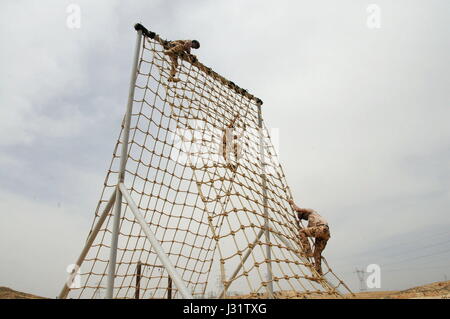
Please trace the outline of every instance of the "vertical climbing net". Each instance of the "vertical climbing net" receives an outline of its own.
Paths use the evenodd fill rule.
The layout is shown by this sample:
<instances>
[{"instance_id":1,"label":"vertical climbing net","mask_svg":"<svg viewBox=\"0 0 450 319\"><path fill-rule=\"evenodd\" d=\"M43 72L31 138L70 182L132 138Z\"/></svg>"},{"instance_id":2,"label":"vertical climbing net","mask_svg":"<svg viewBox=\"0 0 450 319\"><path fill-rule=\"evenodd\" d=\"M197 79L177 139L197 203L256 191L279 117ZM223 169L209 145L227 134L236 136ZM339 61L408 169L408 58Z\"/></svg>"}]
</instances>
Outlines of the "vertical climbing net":
<instances>
[{"instance_id":1,"label":"vertical climbing net","mask_svg":"<svg viewBox=\"0 0 450 319\"><path fill-rule=\"evenodd\" d=\"M202 64L192 55L181 53L177 73L178 82L170 82L171 59L164 53L170 43L144 28L134 91L124 183L145 220L194 297L203 297L213 290L216 297L226 297L237 293L249 298L268 297L341 297L348 288L332 271L325 260L324 275L320 276L303 253L298 237L298 228L294 213L287 201L291 197L282 168L277 161L275 150L261 116L262 101ZM127 201L123 201L119 228L114 298L177 298L181 296L131 211ZM98 223L102 211L109 211L80 267L81 286L70 288L68 298L99 298L104 296L111 244L113 217L110 203L116 189L119 171L120 149L124 129L122 125L97 209L91 233ZM217 291L216 277L221 284Z\"/></svg>"}]
</instances>

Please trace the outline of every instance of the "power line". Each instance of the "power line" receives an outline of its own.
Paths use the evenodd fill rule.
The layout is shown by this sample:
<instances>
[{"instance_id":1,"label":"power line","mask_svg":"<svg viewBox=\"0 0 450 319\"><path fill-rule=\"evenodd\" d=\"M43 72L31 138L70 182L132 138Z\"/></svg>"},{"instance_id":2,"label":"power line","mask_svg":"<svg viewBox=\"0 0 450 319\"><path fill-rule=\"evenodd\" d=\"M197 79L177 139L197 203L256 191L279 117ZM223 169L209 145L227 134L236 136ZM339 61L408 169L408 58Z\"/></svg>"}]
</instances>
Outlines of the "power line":
<instances>
[{"instance_id":1,"label":"power line","mask_svg":"<svg viewBox=\"0 0 450 319\"><path fill-rule=\"evenodd\" d=\"M425 239L429 240L429 239L437 237L441 237L442 235L446 235L450 234L450 230L446 230L441 232L428 234L428 237L427 235L419 234L415 236L422 238L420 239ZM405 245L412 244L410 238L406 238L405 237L404 242L397 242L393 244L390 244L387 248L391 248L393 247ZM384 250L386 248L379 248L375 250L374 251Z\"/></svg>"},{"instance_id":2,"label":"power line","mask_svg":"<svg viewBox=\"0 0 450 319\"><path fill-rule=\"evenodd\" d=\"M405 259L398 261L389 262L384 264L379 265L383 267L385 267L391 265L399 264L413 260L415 260L427 257L437 256L446 254L450 252L450 248L446 250L440 251L435 253L423 255ZM418 270L429 268L434 268L432 267L427 267L423 268L416 268ZM407 268L413 270L414 268ZM350 273L348 272L343 272L346 273Z\"/></svg>"},{"instance_id":3,"label":"power line","mask_svg":"<svg viewBox=\"0 0 450 319\"><path fill-rule=\"evenodd\" d=\"M422 249L438 246L448 243L450 243L450 240L447 240L447 241L436 243L434 244L421 247L418 247L414 249L401 252L402 253L397 253L394 255L402 255L406 254L410 252L416 251Z\"/></svg>"},{"instance_id":4,"label":"power line","mask_svg":"<svg viewBox=\"0 0 450 319\"><path fill-rule=\"evenodd\" d=\"M425 255L415 257L406 259L399 261L388 263L387 265L400 263L404 262L418 259L426 257L432 257L430 256L441 255L450 252L450 249L443 251L437 253ZM386 264L381 265L384 266L386 266Z\"/></svg>"},{"instance_id":5,"label":"power line","mask_svg":"<svg viewBox=\"0 0 450 319\"><path fill-rule=\"evenodd\" d=\"M435 269L450 268L450 265L445 265L443 266L428 267L414 268L409 268L409 267L393 269L387 269L387 270L383 268L383 272L387 272L406 271L415 271L424 270Z\"/></svg>"},{"instance_id":6,"label":"power line","mask_svg":"<svg viewBox=\"0 0 450 319\"><path fill-rule=\"evenodd\" d=\"M373 250L363 251L365 252L356 253L361 257L355 257L358 259L366 258L367 255L375 253L380 251L384 251L387 249L392 249L390 248L406 245L415 245L410 241L406 241L408 242L399 243L395 243L386 247L381 248L377 248ZM422 239L426 238L424 239L430 240L431 238L435 238L440 237L444 235L450 234L450 231L442 231L444 232L430 234L432 235L430 236L418 236ZM355 254L351 254L341 258L337 258L337 260L342 259L340 260L347 259L349 258L347 257L353 257L356 255ZM445 241L435 245L440 245L443 243L450 242L450 241ZM426 248L429 246L424 246L426 247L422 247L422 248ZM403 253L399 253L397 254L401 254ZM429 245L432 246L434 245Z\"/></svg>"}]
</instances>

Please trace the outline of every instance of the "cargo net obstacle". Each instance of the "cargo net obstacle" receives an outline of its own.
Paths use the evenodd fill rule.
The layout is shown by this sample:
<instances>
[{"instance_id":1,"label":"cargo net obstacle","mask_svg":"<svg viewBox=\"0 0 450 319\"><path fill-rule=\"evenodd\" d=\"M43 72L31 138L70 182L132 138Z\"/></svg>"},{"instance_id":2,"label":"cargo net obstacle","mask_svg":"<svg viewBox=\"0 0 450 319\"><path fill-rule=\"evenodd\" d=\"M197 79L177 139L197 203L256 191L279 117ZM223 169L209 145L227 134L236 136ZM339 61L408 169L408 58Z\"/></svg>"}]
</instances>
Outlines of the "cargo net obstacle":
<instances>
[{"instance_id":1,"label":"cargo net obstacle","mask_svg":"<svg viewBox=\"0 0 450 319\"><path fill-rule=\"evenodd\" d=\"M88 239L73 271L73 282L69 281L60 294L60 298L103 298L108 297L119 298L205 298L212 297L225 298L238 295L244 298L311 298L318 297L339 298L350 292L345 283L336 276L323 259L323 277L315 271L314 266L304 255L298 236L299 226L294 213L287 201L291 196L282 168L278 163L275 150L261 116L262 101L202 64L192 55L183 53L179 57L177 72L178 82L169 81L172 62L165 52L171 44L138 24L135 28L138 33L129 104L129 116L125 115L120 135L117 141ZM115 276L108 275L111 270L112 259L116 261L113 268ZM120 218L114 221L119 200ZM162 252L149 240L151 234ZM163 258L173 266L171 274ZM126 153L120 152L126 142ZM120 161L124 153L127 161ZM117 256L110 254L113 248Z\"/></svg>"}]
</instances>

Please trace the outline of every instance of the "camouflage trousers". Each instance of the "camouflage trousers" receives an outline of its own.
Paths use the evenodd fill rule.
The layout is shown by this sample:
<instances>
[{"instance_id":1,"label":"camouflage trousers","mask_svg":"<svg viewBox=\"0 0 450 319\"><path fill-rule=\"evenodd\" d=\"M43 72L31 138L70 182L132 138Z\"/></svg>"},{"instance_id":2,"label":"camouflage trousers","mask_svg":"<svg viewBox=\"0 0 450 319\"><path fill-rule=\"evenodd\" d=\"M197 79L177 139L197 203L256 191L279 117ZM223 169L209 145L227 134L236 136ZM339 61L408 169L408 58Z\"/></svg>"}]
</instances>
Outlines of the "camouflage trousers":
<instances>
[{"instance_id":1,"label":"camouflage trousers","mask_svg":"<svg viewBox=\"0 0 450 319\"><path fill-rule=\"evenodd\" d=\"M300 241L304 249L307 256L310 257L314 257L315 265L314 263L315 268L319 274L322 274L321 261L321 253L325 248L330 237L330 232L328 226L320 226L310 227L301 229L299 235ZM314 249L314 253L312 253L311 247L307 237L311 237L315 238Z\"/></svg>"},{"instance_id":2,"label":"camouflage trousers","mask_svg":"<svg viewBox=\"0 0 450 319\"><path fill-rule=\"evenodd\" d=\"M177 82L180 80L177 78L175 78L178 66L179 66L178 61L178 57L176 54L172 53L167 53L170 58L171 62L171 69L170 76L168 80L170 82Z\"/></svg>"}]
</instances>

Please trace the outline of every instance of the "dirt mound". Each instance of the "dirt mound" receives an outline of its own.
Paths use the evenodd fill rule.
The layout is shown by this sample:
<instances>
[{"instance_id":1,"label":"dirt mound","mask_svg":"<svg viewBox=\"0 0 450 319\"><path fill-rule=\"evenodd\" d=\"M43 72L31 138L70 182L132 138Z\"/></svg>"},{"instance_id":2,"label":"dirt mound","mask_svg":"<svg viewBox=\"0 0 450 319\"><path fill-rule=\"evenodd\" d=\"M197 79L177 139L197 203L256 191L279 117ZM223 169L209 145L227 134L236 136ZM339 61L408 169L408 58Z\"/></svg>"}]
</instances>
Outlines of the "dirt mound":
<instances>
[{"instance_id":1,"label":"dirt mound","mask_svg":"<svg viewBox=\"0 0 450 319\"><path fill-rule=\"evenodd\" d=\"M429 299L427 298L433 299L450 298L450 281L446 281L442 282L437 282L421 286L411 288L406 290L400 291L378 291L362 292L356 293L354 298L359 299ZM350 296L346 296L350 298Z\"/></svg>"},{"instance_id":2,"label":"dirt mound","mask_svg":"<svg viewBox=\"0 0 450 319\"><path fill-rule=\"evenodd\" d=\"M355 293L355 296L346 295L347 298L364 299L439 299L443 298L450 299L450 281L445 281L443 282L437 282L400 291L376 291ZM47 299L45 298L30 294L21 292L5 287L0 287L0 299ZM334 298L330 296L302 293L291 291L283 291L281 292L275 292L275 297L285 299L299 299L306 298L321 299ZM267 298L266 294L256 294L252 295L229 296L230 299L250 299Z\"/></svg>"},{"instance_id":3,"label":"dirt mound","mask_svg":"<svg viewBox=\"0 0 450 319\"><path fill-rule=\"evenodd\" d=\"M316 293L311 293L299 292L290 290L286 290L284 291L274 291L274 297L278 299L322 299L327 297L323 295ZM226 298L233 299L264 299L268 298L268 297L267 293L258 293L254 294L250 294L234 296L229 296ZM331 296L327 298L332 298L334 297L332 296Z\"/></svg>"},{"instance_id":4,"label":"dirt mound","mask_svg":"<svg viewBox=\"0 0 450 319\"><path fill-rule=\"evenodd\" d=\"M388 298L402 299L429 298L450 298L450 281L446 281L442 282L437 282L425 285L412 288L405 290L393 295L389 296Z\"/></svg>"},{"instance_id":5,"label":"dirt mound","mask_svg":"<svg viewBox=\"0 0 450 319\"><path fill-rule=\"evenodd\" d=\"M354 299L387 299L399 293L398 291L372 291L368 292L359 292L354 294L354 296L346 295L347 298Z\"/></svg>"},{"instance_id":6,"label":"dirt mound","mask_svg":"<svg viewBox=\"0 0 450 319\"><path fill-rule=\"evenodd\" d=\"M45 298L22 292L16 291L7 287L0 287L0 299L45 299Z\"/></svg>"},{"instance_id":7,"label":"dirt mound","mask_svg":"<svg viewBox=\"0 0 450 319\"><path fill-rule=\"evenodd\" d=\"M450 299L450 281L446 281L442 282L437 282L412 288L402 291L378 291L358 292L353 295L345 295L346 298L353 299L425 299L430 298L437 299L446 298ZM334 298L334 296L302 293L293 291L274 292L276 298L287 299L300 299L304 298L315 299L327 299ZM252 299L267 298L267 294L261 293L263 294L244 295L229 297L227 298L236 299Z\"/></svg>"}]
</instances>

